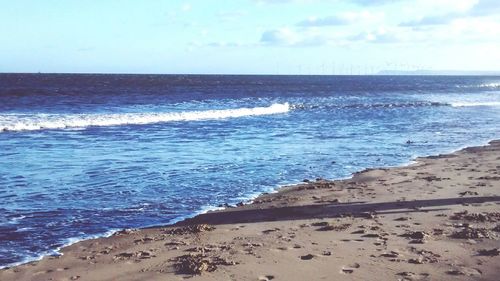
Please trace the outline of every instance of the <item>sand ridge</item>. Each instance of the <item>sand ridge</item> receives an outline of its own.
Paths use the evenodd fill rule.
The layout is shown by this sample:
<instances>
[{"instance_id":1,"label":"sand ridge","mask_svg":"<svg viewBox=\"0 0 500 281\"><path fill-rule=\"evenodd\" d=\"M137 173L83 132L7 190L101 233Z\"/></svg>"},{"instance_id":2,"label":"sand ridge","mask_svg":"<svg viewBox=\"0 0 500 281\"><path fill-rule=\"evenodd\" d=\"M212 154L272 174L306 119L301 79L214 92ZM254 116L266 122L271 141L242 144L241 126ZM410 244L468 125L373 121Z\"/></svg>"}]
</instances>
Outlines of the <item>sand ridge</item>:
<instances>
[{"instance_id":1,"label":"sand ridge","mask_svg":"<svg viewBox=\"0 0 500 281\"><path fill-rule=\"evenodd\" d=\"M252 204L236 206L194 217L171 226L134 230L123 230L110 237L83 241L62 249L63 256L53 257L0 271L0 280L262 280L497 280L500 273L500 141L492 141L488 146L467 148L451 154L416 159L416 163L405 167L370 169L354 174L351 179L335 181L319 179L283 188L278 193L260 195Z\"/></svg>"}]
</instances>

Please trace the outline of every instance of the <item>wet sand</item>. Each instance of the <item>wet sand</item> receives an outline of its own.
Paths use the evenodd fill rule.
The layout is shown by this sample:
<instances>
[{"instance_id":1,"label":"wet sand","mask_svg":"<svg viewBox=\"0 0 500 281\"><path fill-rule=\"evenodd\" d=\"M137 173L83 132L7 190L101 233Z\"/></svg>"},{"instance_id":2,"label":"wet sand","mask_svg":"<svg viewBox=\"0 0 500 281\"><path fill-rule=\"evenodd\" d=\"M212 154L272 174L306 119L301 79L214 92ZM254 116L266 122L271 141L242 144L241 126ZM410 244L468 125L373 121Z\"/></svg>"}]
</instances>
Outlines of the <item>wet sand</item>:
<instances>
[{"instance_id":1,"label":"wet sand","mask_svg":"<svg viewBox=\"0 0 500 281\"><path fill-rule=\"evenodd\" d=\"M45 258L40 261L0 270L0 280L268 280L498 280L500 270L500 141L493 141L488 146L467 148L451 154L416 159L416 163L409 166L384 169L370 169L355 174L351 179L335 181L319 179L293 186L282 188L279 192L260 196L250 204L204 214L171 226L137 230L124 230L110 237L83 241L62 249L63 256Z\"/></svg>"}]
</instances>

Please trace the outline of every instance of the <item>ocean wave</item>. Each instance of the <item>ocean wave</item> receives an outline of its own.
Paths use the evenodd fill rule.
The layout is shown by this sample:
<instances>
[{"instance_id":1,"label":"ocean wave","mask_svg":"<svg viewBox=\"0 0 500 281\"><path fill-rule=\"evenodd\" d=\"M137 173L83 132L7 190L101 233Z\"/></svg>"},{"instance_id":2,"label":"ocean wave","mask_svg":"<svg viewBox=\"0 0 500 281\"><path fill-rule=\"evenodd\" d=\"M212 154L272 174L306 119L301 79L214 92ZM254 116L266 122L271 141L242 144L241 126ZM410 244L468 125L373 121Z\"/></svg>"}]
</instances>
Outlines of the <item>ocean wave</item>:
<instances>
[{"instance_id":1,"label":"ocean wave","mask_svg":"<svg viewBox=\"0 0 500 281\"><path fill-rule=\"evenodd\" d=\"M492 88L490 89L500 88L500 82L492 82L488 83L484 83L475 85L458 85L455 87L460 88Z\"/></svg>"},{"instance_id":2,"label":"ocean wave","mask_svg":"<svg viewBox=\"0 0 500 281\"><path fill-rule=\"evenodd\" d=\"M363 103L355 104L321 104L323 105L315 104L294 104L290 105L290 109L295 110L325 109L366 109L389 108L406 108L429 107L440 107L445 106L450 107L476 107L480 106L495 107L500 106L500 101L467 101L445 102L423 101L415 101L417 102L395 103L375 103L361 104Z\"/></svg>"},{"instance_id":3,"label":"ocean wave","mask_svg":"<svg viewBox=\"0 0 500 281\"><path fill-rule=\"evenodd\" d=\"M183 112L155 113L127 113L105 114L6 114L0 115L0 131L29 131L49 129L62 129L111 126L130 125L139 125L180 121L195 121L221 119L266 115L285 113L289 111L290 107L288 103L277 103L267 107L242 108Z\"/></svg>"},{"instance_id":4,"label":"ocean wave","mask_svg":"<svg viewBox=\"0 0 500 281\"><path fill-rule=\"evenodd\" d=\"M485 101L481 102L453 102L449 104L453 107L473 107L482 106L495 107L500 106L500 101Z\"/></svg>"},{"instance_id":5,"label":"ocean wave","mask_svg":"<svg viewBox=\"0 0 500 281\"><path fill-rule=\"evenodd\" d=\"M406 102L396 103L398 102L390 103L367 103L345 104L315 105L301 104L294 104L289 107L292 109L361 109L384 108L393 108L416 107L443 106L450 106L450 104L440 102L420 101L416 101L414 102Z\"/></svg>"}]
</instances>

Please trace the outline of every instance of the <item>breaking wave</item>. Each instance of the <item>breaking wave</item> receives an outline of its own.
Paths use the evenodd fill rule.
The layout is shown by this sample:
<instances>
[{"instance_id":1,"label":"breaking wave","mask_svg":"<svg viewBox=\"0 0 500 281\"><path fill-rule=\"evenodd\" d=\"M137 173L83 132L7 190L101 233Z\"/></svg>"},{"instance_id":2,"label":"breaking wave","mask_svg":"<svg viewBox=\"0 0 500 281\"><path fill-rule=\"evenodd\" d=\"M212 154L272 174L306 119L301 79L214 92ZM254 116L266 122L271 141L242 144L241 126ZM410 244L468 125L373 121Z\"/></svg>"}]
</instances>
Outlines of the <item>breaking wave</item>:
<instances>
[{"instance_id":1,"label":"breaking wave","mask_svg":"<svg viewBox=\"0 0 500 281\"><path fill-rule=\"evenodd\" d=\"M398 108L417 107L440 106L450 106L450 104L438 102L422 101L413 101L415 102L389 103L371 103L341 104L324 104L318 105L320 104L313 105L301 104L297 104L291 105L291 109L318 109L316 108L323 109L366 109L389 108Z\"/></svg>"},{"instance_id":2,"label":"breaking wave","mask_svg":"<svg viewBox=\"0 0 500 281\"><path fill-rule=\"evenodd\" d=\"M484 106L488 106L492 107L500 106L500 102L498 101L489 101L485 102L456 102L450 103L451 106L456 107L469 107Z\"/></svg>"},{"instance_id":3,"label":"breaking wave","mask_svg":"<svg viewBox=\"0 0 500 281\"><path fill-rule=\"evenodd\" d=\"M0 115L0 131L29 131L51 129L83 128L95 126L98 127L128 125L139 125L180 121L191 121L210 120L276 114L285 113L289 111L290 107L288 103L284 103L280 104L276 103L268 107L243 108L184 112L154 113L125 113L103 114L4 114Z\"/></svg>"},{"instance_id":4,"label":"breaking wave","mask_svg":"<svg viewBox=\"0 0 500 281\"><path fill-rule=\"evenodd\" d=\"M484 83L476 85L458 85L455 87L460 88L479 88L481 89L486 88L493 89L500 88L500 82L492 82L488 83Z\"/></svg>"}]
</instances>

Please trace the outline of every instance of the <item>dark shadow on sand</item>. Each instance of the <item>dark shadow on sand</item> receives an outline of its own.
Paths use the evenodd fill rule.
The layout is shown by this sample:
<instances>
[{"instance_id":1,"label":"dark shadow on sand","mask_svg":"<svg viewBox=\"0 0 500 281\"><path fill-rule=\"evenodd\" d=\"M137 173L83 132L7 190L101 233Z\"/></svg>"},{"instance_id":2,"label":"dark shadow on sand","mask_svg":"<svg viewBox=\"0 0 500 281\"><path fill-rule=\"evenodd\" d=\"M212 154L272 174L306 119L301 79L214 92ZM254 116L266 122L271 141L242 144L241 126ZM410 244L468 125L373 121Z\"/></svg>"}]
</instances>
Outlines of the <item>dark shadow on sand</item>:
<instances>
[{"instance_id":1,"label":"dark shadow on sand","mask_svg":"<svg viewBox=\"0 0 500 281\"><path fill-rule=\"evenodd\" d=\"M262 209L242 210L238 208L215 212L211 212L194 217L178 223L175 225L185 225L206 223L207 224L223 224L248 223L270 221L293 220L338 217L344 215L350 215L359 217L363 217L370 213L404 213L418 211L422 211L426 212L431 211L446 210L442 208L426 209L419 210L419 208L434 207L441 207L449 205L468 204L491 202L500 202L500 196L485 196L483 197L467 197L435 199L393 202L367 203L358 203L324 204L284 207L279 207Z\"/></svg>"}]
</instances>

